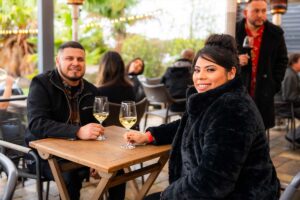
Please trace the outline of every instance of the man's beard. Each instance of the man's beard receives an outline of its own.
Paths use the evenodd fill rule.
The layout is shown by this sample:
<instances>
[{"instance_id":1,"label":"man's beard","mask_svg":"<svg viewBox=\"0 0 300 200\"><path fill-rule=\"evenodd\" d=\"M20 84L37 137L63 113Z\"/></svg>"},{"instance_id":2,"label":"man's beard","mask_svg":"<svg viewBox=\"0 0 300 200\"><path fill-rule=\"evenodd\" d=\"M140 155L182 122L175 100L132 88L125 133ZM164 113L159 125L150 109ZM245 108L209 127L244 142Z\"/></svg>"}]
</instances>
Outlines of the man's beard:
<instances>
[{"instance_id":1,"label":"man's beard","mask_svg":"<svg viewBox=\"0 0 300 200\"><path fill-rule=\"evenodd\" d=\"M251 25L257 28L261 27L264 23L265 21L264 19L263 22L258 24L257 25L256 20L252 20L251 19L250 24L253 24Z\"/></svg>"},{"instance_id":2,"label":"man's beard","mask_svg":"<svg viewBox=\"0 0 300 200\"><path fill-rule=\"evenodd\" d=\"M60 74L63 78L68 80L74 82L81 80L83 78L84 74L80 75L82 76L75 77L77 76L71 77L69 76L62 71L60 66L59 65L58 69L60 73Z\"/></svg>"}]
</instances>

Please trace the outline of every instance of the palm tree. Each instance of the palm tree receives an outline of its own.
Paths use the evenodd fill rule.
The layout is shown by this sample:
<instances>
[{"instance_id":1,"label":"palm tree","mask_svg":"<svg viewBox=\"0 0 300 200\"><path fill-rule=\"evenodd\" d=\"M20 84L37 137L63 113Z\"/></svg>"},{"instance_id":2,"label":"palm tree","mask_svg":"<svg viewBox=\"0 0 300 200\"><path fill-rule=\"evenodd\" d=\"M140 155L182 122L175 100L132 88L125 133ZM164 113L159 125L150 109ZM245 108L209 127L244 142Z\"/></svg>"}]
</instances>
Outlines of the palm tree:
<instances>
[{"instance_id":1,"label":"palm tree","mask_svg":"<svg viewBox=\"0 0 300 200\"><path fill-rule=\"evenodd\" d=\"M112 20L120 18L125 16L125 10L134 5L137 3L137 0L87 0L84 5L84 8L92 14L97 15L100 17L105 17ZM126 37L126 23L128 22L121 22L119 23L114 23L112 32L117 44L116 45L115 49L116 51L120 51L122 47L123 42Z\"/></svg>"},{"instance_id":2,"label":"palm tree","mask_svg":"<svg viewBox=\"0 0 300 200\"><path fill-rule=\"evenodd\" d=\"M31 35L29 34L19 34L12 34L0 35L0 67L8 71L8 73L14 76L21 76L27 74L32 73L34 69L34 64L30 60L30 56L34 53L35 49L35 45L28 40ZM36 28L34 16L37 16L32 13L36 12L36 0L26 0L22 1L16 0L3 0L5 1L0 0L0 4L2 5L0 9L0 18L1 22L0 29L5 30L28 29L33 27Z\"/></svg>"}]
</instances>

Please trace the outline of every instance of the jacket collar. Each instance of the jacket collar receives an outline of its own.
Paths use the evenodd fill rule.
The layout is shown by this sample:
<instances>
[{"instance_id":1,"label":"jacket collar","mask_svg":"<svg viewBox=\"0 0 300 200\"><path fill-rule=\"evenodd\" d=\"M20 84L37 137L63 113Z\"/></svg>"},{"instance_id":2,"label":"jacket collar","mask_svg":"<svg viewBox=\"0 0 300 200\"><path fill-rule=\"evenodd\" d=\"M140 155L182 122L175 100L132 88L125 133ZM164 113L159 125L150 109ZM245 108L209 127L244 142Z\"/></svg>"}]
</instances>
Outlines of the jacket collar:
<instances>
[{"instance_id":1,"label":"jacket collar","mask_svg":"<svg viewBox=\"0 0 300 200\"><path fill-rule=\"evenodd\" d=\"M50 82L55 86L64 92L64 86L61 78L57 69L55 69L51 71L49 76L50 78ZM82 92L80 93L84 93L91 94L91 93L88 82L86 80L82 79L82 83L80 84L84 85L82 89Z\"/></svg>"},{"instance_id":2,"label":"jacket collar","mask_svg":"<svg viewBox=\"0 0 300 200\"><path fill-rule=\"evenodd\" d=\"M189 88L187 92L187 112L192 115L198 115L204 111L213 103L220 97L226 93L236 91L242 92L246 92L245 88L244 88L241 80L240 77L236 77L236 78L216 88L203 93L198 93L194 87Z\"/></svg>"}]
</instances>

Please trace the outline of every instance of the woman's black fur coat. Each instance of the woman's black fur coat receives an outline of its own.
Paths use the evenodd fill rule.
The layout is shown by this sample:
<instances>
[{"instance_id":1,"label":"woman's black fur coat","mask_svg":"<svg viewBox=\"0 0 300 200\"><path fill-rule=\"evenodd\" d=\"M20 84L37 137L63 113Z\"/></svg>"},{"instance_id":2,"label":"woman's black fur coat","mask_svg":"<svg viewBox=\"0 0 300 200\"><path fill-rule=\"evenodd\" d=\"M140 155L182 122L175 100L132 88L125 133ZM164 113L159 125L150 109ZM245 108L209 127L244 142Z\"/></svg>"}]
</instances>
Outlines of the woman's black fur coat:
<instances>
[{"instance_id":1,"label":"woman's black fur coat","mask_svg":"<svg viewBox=\"0 0 300 200\"><path fill-rule=\"evenodd\" d=\"M197 93L194 87L189 89L188 94L187 109L182 119L168 124L157 127L152 127L148 129L154 137L156 145L172 143L172 149L169 164L169 177L170 185L162 192L161 199L175 200L214 199L243 200L251 199L262 200L269 200L278 199L278 194L279 184L274 167L269 155L269 149L265 134L265 130L262 119L254 103L243 86L239 78L235 79L217 88L204 93Z\"/></svg>"}]
</instances>

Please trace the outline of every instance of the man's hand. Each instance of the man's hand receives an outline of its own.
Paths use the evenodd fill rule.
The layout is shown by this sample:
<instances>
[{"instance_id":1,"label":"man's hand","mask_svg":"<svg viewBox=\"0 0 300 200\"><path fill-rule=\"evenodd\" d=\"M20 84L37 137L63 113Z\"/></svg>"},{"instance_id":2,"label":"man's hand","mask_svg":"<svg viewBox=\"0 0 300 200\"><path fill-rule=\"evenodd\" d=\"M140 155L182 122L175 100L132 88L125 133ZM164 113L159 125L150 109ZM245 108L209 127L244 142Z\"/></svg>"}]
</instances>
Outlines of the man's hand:
<instances>
[{"instance_id":1,"label":"man's hand","mask_svg":"<svg viewBox=\"0 0 300 200\"><path fill-rule=\"evenodd\" d=\"M250 58L248 54L240 54L239 57L239 63L241 67L244 66L246 66L248 63L249 58Z\"/></svg>"},{"instance_id":2,"label":"man's hand","mask_svg":"<svg viewBox=\"0 0 300 200\"><path fill-rule=\"evenodd\" d=\"M127 142L140 144L149 143L148 137L147 135L137 131L128 131L130 132L126 132L123 136L123 137Z\"/></svg>"},{"instance_id":3,"label":"man's hand","mask_svg":"<svg viewBox=\"0 0 300 200\"><path fill-rule=\"evenodd\" d=\"M100 124L94 123L90 123L86 125L81 127L77 133L78 134L76 134L79 139L86 140L93 139L97 139L97 138L100 134L104 134L104 128Z\"/></svg>"}]
</instances>

